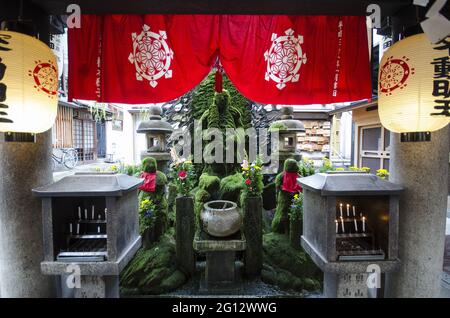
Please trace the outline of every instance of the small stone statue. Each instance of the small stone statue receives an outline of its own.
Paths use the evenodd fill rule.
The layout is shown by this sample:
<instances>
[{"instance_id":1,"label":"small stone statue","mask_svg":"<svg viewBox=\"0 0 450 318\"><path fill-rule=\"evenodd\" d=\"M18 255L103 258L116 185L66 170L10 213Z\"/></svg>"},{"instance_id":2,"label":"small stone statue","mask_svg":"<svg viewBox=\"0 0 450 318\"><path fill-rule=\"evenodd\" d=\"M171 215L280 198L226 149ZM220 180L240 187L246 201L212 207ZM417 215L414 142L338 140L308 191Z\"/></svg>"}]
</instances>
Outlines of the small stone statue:
<instances>
[{"instance_id":1,"label":"small stone statue","mask_svg":"<svg viewBox=\"0 0 450 318\"><path fill-rule=\"evenodd\" d=\"M147 198L151 200L156 207L154 218L154 236L156 240L165 232L168 222L168 213L167 208L168 208L165 194L166 192L167 178L165 174L157 170L157 163L154 157L147 157L142 161L143 172L140 178L144 178L144 184L138 189L140 190L139 197L140 201L141 201Z\"/></svg>"},{"instance_id":2,"label":"small stone statue","mask_svg":"<svg viewBox=\"0 0 450 318\"><path fill-rule=\"evenodd\" d=\"M296 160L292 159L287 159L284 164L284 171L277 175L275 181L277 196L277 205L275 215L272 224L272 231L277 233L288 234L289 232L289 213L293 198L295 194L302 191L301 187L297 183L297 178L300 177L298 164Z\"/></svg>"}]
</instances>

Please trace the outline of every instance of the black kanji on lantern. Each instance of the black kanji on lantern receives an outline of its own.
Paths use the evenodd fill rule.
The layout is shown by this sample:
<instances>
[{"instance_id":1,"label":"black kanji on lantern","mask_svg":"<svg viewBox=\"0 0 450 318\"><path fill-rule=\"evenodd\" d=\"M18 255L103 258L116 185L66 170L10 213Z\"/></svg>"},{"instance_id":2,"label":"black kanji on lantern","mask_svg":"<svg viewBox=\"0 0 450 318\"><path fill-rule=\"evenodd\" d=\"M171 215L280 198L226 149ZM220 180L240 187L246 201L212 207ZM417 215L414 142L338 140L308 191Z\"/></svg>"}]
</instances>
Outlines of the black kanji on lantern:
<instances>
[{"instance_id":1,"label":"black kanji on lantern","mask_svg":"<svg viewBox=\"0 0 450 318\"><path fill-rule=\"evenodd\" d=\"M448 50L449 52L449 56L450 54L450 39L445 39L438 44L441 45L436 47L433 49L440 50Z\"/></svg>"},{"instance_id":2,"label":"black kanji on lantern","mask_svg":"<svg viewBox=\"0 0 450 318\"><path fill-rule=\"evenodd\" d=\"M435 58L431 64L434 65L434 70L435 74L434 78L438 79L436 78L450 79L450 60L448 56L447 56L439 58Z\"/></svg>"},{"instance_id":3,"label":"black kanji on lantern","mask_svg":"<svg viewBox=\"0 0 450 318\"><path fill-rule=\"evenodd\" d=\"M450 96L450 82L447 80L435 80L433 84L433 96L440 97L449 98Z\"/></svg>"},{"instance_id":4,"label":"black kanji on lantern","mask_svg":"<svg viewBox=\"0 0 450 318\"><path fill-rule=\"evenodd\" d=\"M2 64L2 60L0 57L0 123L13 123L13 121L7 118L8 115L9 114L2 110L9 109L8 105L7 105L2 102L5 102L6 98L6 92L7 88L6 84L2 83L1 82L1 81L4 77L4 75L6 71L6 66L3 62Z\"/></svg>"},{"instance_id":5,"label":"black kanji on lantern","mask_svg":"<svg viewBox=\"0 0 450 318\"><path fill-rule=\"evenodd\" d=\"M436 103L442 105L438 105L434 106L434 109L439 110L441 110L441 112L437 113L431 113L431 115L448 116L446 117L450 116L450 100L435 100Z\"/></svg>"},{"instance_id":6,"label":"black kanji on lantern","mask_svg":"<svg viewBox=\"0 0 450 318\"><path fill-rule=\"evenodd\" d=\"M433 89L432 96L443 98L444 99L435 100L436 105L434 107L435 110L439 110L441 112L432 113L429 115L438 116L446 116L450 117L450 61L449 56L442 56L444 57L435 58L431 63L434 67L434 74ZM440 51L448 50L450 55L450 40L446 39L433 49Z\"/></svg>"},{"instance_id":7,"label":"black kanji on lantern","mask_svg":"<svg viewBox=\"0 0 450 318\"><path fill-rule=\"evenodd\" d=\"M9 46L9 42L6 40L8 40L12 37L11 36L6 34L1 34L0 32L0 51L9 51L12 49L7 47L8 44Z\"/></svg>"}]
</instances>

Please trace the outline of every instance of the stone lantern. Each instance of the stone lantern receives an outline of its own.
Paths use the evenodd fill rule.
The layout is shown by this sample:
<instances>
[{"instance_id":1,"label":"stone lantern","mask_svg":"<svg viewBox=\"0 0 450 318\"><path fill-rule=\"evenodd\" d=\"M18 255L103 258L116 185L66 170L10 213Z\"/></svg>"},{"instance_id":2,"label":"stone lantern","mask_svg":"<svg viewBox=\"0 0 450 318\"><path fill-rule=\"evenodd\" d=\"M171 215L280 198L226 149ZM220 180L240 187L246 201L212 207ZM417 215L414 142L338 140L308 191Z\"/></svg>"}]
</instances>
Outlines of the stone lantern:
<instances>
[{"instance_id":1,"label":"stone lantern","mask_svg":"<svg viewBox=\"0 0 450 318\"><path fill-rule=\"evenodd\" d=\"M166 146L167 142L167 136L173 132L172 126L167 122L162 120L161 113L162 115L162 110L160 106L154 105L150 107L150 115L149 120L141 122L137 130L137 133L146 133L146 139L147 149L141 153L141 160L147 157L152 157L156 159L158 166L158 170L165 172L167 171L167 166L170 159L170 152L168 151Z\"/></svg>"},{"instance_id":2,"label":"stone lantern","mask_svg":"<svg viewBox=\"0 0 450 318\"><path fill-rule=\"evenodd\" d=\"M299 120L294 119L293 114L293 107L283 106L281 110L282 115L279 120L273 122L270 126L270 132L278 131L279 135L279 139L275 152L272 156L273 157L278 155L279 165L278 173L283 170L284 163L287 159L291 158L297 160L297 161L301 159L301 154L296 150L297 142L297 134L301 132L306 132L303 123Z\"/></svg>"}]
</instances>

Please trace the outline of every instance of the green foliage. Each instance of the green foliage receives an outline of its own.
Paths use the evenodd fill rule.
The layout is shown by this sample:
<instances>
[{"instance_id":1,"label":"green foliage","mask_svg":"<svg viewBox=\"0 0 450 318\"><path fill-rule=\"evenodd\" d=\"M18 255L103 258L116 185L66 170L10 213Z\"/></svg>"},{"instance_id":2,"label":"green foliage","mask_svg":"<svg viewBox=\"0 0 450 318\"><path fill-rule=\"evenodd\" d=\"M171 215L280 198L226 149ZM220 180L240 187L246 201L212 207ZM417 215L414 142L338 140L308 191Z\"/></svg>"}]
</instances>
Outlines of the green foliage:
<instances>
[{"instance_id":1,"label":"green foliage","mask_svg":"<svg viewBox=\"0 0 450 318\"><path fill-rule=\"evenodd\" d=\"M308 158L303 158L299 163L299 172L302 177L305 177L316 174L315 173L314 162L311 160L306 159Z\"/></svg>"},{"instance_id":2,"label":"green foliage","mask_svg":"<svg viewBox=\"0 0 450 318\"><path fill-rule=\"evenodd\" d=\"M299 291L307 290L310 291L316 291L320 290L322 273L315 265L308 255L301 249L296 249L291 246L288 236L275 233L268 233L263 236L263 256L264 264L262 272L262 280L267 283L276 285L283 289Z\"/></svg>"},{"instance_id":3,"label":"green foliage","mask_svg":"<svg viewBox=\"0 0 450 318\"><path fill-rule=\"evenodd\" d=\"M303 219L303 193L298 193L293 196L293 198L289 213L289 217L291 221L298 221Z\"/></svg>"},{"instance_id":4,"label":"green foliage","mask_svg":"<svg viewBox=\"0 0 450 318\"><path fill-rule=\"evenodd\" d=\"M146 249L140 249L132 260L122 272L120 276L121 294L126 295L152 295L164 293L172 291L181 286L186 282L187 278L176 266L177 262L175 252L175 243L171 235L164 235L159 242L155 244L152 248Z\"/></svg>"},{"instance_id":5,"label":"green foliage","mask_svg":"<svg viewBox=\"0 0 450 318\"><path fill-rule=\"evenodd\" d=\"M144 199L140 201L139 210L139 220L140 234L143 234L145 230L146 230L154 225L155 221L158 217L157 209L153 202L153 201L148 198L144 198Z\"/></svg>"},{"instance_id":6,"label":"green foliage","mask_svg":"<svg viewBox=\"0 0 450 318\"><path fill-rule=\"evenodd\" d=\"M389 177L389 173L388 170L384 169L379 169L376 171L376 175L382 179L385 179Z\"/></svg>"},{"instance_id":7,"label":"green foliage","mask_svg":"<svg viewBox=\"0 0 450 318\"><path fill-rule=\"evenodd\" d=\"M170 174L173 181L172 181L176 188L179 195L184 196L189 196L191 192L195 186L196 182L196 173L192 161L188 160L184 161L178 162L172 164L170 171Z\"/></svg>"},{"instance_id":8,"label":"green foliage","mask_svg":"<svg viewBox=\"0 0 450 318\"><path fill-rule=\"evenodd\" d=\"M322 173L324 173L330 171L334 171L335 169L330 159L326 157L324 157L322 167L318 170Z\"/></svg>"},{"instance_id":9,"label":"green foliage","mask_svg":"<svg viewBox=\"0 0 450 318\"><path fill-rule=\"evenodd\" d=\"M263 163L261 157L257 156L256 160L250 166L247 160L244 160L242 167L242 174L244 178L244 188L245 196L250 197L260 197L262 194L264 186L263 182L262 167Z\"/></svg>"},{"instance_id":10,"label":"green foliage","mask_svg":"<svg viewBox=\"0 0 450 318\"><path fill-rule=\"evenodd\" d=\"M153 173L157 171L157 162L155 158L151 157L146 157L142 162L143 171L149 173Z\"/></svg>"}]
</instances>

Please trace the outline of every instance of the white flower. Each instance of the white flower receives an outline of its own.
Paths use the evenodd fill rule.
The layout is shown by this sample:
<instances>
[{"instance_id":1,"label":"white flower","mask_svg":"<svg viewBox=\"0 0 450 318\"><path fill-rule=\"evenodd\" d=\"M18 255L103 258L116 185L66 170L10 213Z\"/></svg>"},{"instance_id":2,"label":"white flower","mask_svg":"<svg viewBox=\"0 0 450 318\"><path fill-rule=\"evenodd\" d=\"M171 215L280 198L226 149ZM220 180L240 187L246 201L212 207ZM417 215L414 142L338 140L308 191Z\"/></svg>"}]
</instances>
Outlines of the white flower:
<instances>
[{"instance_id":1,"label":"white flower","mask_svg":"<svg viewBox=\"0 0 450 318\"><path fill-rule=\"evenodd\" d=\"M249 164L248 160L244 159L242 164L241 167L245 169L249 169Z\"/></svg>"}]
</instances>

